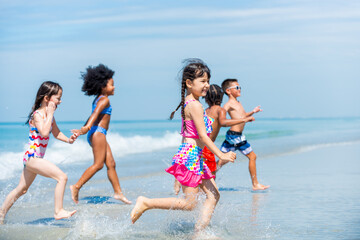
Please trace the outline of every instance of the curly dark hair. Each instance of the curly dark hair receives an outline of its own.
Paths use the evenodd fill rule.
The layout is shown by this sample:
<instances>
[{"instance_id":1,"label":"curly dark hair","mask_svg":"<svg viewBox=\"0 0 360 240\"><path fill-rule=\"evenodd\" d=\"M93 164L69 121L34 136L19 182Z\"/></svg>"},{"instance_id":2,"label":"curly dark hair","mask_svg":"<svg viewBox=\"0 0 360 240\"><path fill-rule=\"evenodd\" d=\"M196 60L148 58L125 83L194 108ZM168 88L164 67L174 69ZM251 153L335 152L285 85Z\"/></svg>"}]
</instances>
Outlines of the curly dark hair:
<instances>
[{"instance_id":1,"label":"curly dark hair","mask_svg":"<svg viewBox=\"0 0 360 240\"><path fill-rule=\"evenodd\" d=\"M84 94L90 96L92 95L96 95L94 96L100 95L102 90L107 84L108 80L112 78L114 74L114 71L110 69L106 66L102 64L99 64L99 65L95 67L89 66L86 70L86 72L82 72L81 74L81 78L82 78L84 82L82 87L82 91L86 93Z\"/></svg>"}]
</instances>

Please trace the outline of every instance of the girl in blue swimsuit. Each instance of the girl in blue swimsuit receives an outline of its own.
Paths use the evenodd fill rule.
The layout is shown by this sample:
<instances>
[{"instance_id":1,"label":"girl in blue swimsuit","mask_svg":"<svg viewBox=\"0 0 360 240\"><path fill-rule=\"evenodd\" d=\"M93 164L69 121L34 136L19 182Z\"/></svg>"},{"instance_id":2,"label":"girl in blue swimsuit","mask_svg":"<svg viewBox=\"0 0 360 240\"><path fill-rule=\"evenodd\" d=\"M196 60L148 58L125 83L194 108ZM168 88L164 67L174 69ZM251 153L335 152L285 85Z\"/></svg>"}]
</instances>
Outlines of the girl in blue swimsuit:
<instances>
[{"instance_id":1,"label":"girl in blue swimsuit","mask_svg":"<svg viewBox=\"0 0 360 240\"><path fill-rule=\"evenodd\" d=\"M114 72L102 64L97 65L99 66L93 67L89 66L86 72L82 74L82 76L84 83L81 90L88 96L96 96L93 102L92 109L92 113L84 126L78 130L72 130L74 133L82 135L87 133L87 139L93 151L94 159L94 163L83 174L75 185L70 186L72 198L75 203L78 203L78 195L81 188L93 175L106 165L108 178L111 183L114 190L114 198L122 201L127 204L131 204L131 202L123 195L116 171L116 165L109 145L106 139L107 130L109 127L110 119L112 108L108 96L114 95L114 90L115 90L113 77Z\"/></svg>"}]
</instances>

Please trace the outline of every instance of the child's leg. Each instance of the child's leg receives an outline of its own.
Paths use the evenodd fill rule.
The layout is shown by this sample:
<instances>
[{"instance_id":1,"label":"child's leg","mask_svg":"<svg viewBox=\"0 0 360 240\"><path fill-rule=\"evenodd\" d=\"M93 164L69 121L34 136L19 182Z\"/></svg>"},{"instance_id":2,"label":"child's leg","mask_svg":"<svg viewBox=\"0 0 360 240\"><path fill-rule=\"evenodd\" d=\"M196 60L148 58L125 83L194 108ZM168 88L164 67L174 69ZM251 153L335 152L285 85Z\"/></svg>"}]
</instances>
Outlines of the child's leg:
<instances>
[{"instance_id":1,"label":"child's leg","mask_svg":"<svg viewBox=\"0 0 360 240\"><path fill-rule=\"evenodd\" d=\"M164 209L181 210L185 210L189 211L193 210L196 206L197 202L197 195L199 191L199 188L195 188L183 186L183 191L185 195L185 198L164 198L150 199L142 196L138 197L135 205L131 213L131 217L132 223L135 223L140 216L146 211L150 209Z\"/></svg>"},{"instance_id":2,"label":"child's leg","mask_svg":"<svg viewBox=\"0 0 360 240\"><path fill-rule=\"evenodd\" d=\"M179 191L180 191L181 185L179 181L175 178L174 183L174 191L175 195L178 195Z\"/></svg>"},{"instance_id":3,"label":"child's leg","mask_svg":"<svg viewBox=\"0 0 360 240\"><path fill-rule=\"evenodd\" d=\"M64 193L67 181L67 175L63 172L54 164L44 159L40 158L32 158L27 162L26 169L36 174L39 174L45 177L51 178L56 180L57 184L55 188L55 211L54 218L58 220L58 219L67 218L73 215L76 211L69 212L63 209L63 201Z\"/></svg>"},{"instance_id":4,"label":"child's leg","mask_svg":"<svg viewBox=\"0 0 360 240\"><path fill-rule=\"evenodd\" d=\"M28 189L34 180L36 176L36 174L27 170L28 169L24 168L18 186L8 194L0 210L0 224L2 224L6 214L16 200L21 196L26 193Z\"/></svg>"},{"instance_id":5,"label":"child's leg","mask_svg":"<svg viewBox=\"0 0 360 240\"><path fill-rule=\"evenodd\" d=\"M271 186L266 186L259 183L257 178L256 163L256 155L253 151L246 155L248 157L249 161L249 170L252 182L253 188L253 190L263 190L268 188Z\"/></svg>"},{"instance_id":6,"label":"child's leg","mask_svg":"<svg viewBox=\"0 0 360 240\"><path fill-rule=\"evenodd\" d=\"M202 208L200 217L198 221L195 226L195 231L197 232L202 230L206 227L207 227L210 221L216 205L220 198L220 194L217 187L215 182L214 179L209 179L211 180L204 179L202 185L201 183L200 187L204 192L206 195L206 199Z\"/></svg>"},{"instance_id":7,"label":"child's leg","mask_svg":"<svg viewBox=\"0 0 360 240\"><path fill-rule=\"evenodd\" d=\"M122 201L127 204L131 204L131 200L130 202L123 194L120 185L118 177L116 170L116 164L112 154L111 148L110 148L109 144L107 144L107 148L106 157L105 163L107 168L107 172L108 178L114 190L114 198Z\"/></svg>"},{"instance_id":8,"label":"child's leg","mask_svg":"<svg viewBox=\"0 0 360 240\"><path fill-rule=\"evenodd\" d=\"M76 203L78 203L78 193L80 189L95 173L103 168L105 162L107 146L106 137L103 133L97 132L95 132L92 136L92 141L91 141L94 158L94 162L93 165L86 169L85 171L76 184L71 186L70 187L72 198L72 200Z\"/></svg>"}]
</instances>

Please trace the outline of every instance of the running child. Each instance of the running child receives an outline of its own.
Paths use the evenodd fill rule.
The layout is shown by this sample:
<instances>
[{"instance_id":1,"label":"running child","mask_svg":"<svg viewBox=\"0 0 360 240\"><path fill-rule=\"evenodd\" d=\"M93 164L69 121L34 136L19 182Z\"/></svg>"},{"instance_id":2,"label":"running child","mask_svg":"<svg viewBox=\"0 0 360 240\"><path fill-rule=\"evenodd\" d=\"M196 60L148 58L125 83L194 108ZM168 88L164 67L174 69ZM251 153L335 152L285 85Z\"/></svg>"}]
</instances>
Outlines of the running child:
<instances>
[{"instance_id":1,"label":"running child","mask_svg":"<svg viewBox=\"0 0 360 240\"><path fill-rule=\"evenodd\" d=\"M220 86L215 84L211 84L209 88L205 97L205 100L209 107L205 110L207 115L213 119L212 128L213 129L210 135L210 139L215 142L221 127L226 127L231 126L242 123L250 122L256 120L251 116L240 119L226 119L226 110L221 107L222 100L224 94ZM209 168L213 175L216 176L216 171L218 170L217 165L214 154L205 146L202 152L202 156L204 160L204 162ZM180 190L180 183L175 179L174 187L174 191L176 196Z\"/></svg>"},{"instance_id":2,"label":"running child","mask_svg":"<svg viewBox=\"0 0 360 240\"><path fill-rule=\"evenodd\" d=\"M77 211L67 211L63 209L63 201L64 193L67 181L67 175L53 163L44 159L45 152L50 138L50 132L58 140L72 144L76 139L78 135L74 134L69 138L64 135L59 129L54 118L54 113L61 101L62 93L62 89L60 85L51 81L47 81L42 83L42 84L38 90L34 104L26 122L30 126L29 135L29 145L23 157L23 162L24 168L22 172L18 186L8 194L0 210L0 223L2 224L7 213L12 206L19 197L26 193L29 188L38 174L42 176L56 180L57 184L55 188L55 209L54 218L57 220L70 217Z\"/></svg>"},{"instance_id":3,"label":"running child","mask_svg":"<svg viewBox=\"0 0 360 240\"><path fill-rule=\"evenodd\" d=\"M74 129L72 132L80 135L87 134L87 140L92 148L94 159L93 165L86 169L86 170L76 184L70 186L72 199L75 203L78 203L78 196L81 188L94 174L103 168L104 164L106 165L108 178L113 187L114 193L113 197L127 204L131 204L131 202L123 195L116 171L116 164L112 154L112 152L106 138L107 131L109 127L112 108L108 97L114 94L115 87L113 78L114 72L103 64L99 64L98 66L94 67L89 66L82 75L83 82L82 91L89 96L96 96L92 104L92 113L85 124L81 129Z\"/></svg>"},{"instance_id":4,"label":"running child","mask_svg":"<svg viewBox=\"0 0 360 240\"><path fill-rule=\"evenodd\" d=\"M172 119L175 112L181 107L182 123L181 135L183 136L182 141L178 151L173 157L172 166L165 170L172 175L181 183L185 198L166 198L150 199L142 196L138 197L135 205L131 213L131 219L134 224L144 212L151 209L161 209L184 210L191 211L196 207L199 188L206 194L206 199L201 212L200 217L195 226L195 234L197 234L208 225L215 207L220 197L220 194L213 178L213 176L201 157L203 147L206 146L217 156L224 161L234 161L236 154L232 152L224 153L220 151L209 137L212 130L211 124L213 120L207 116L198 98L205 96L209 88L210 70L205 63L198 59L191 59L186 61L187 64L182 71L181 92L181 101L176 110L172 113L170 118Z\"/></svg>"},{"instance_id":5,"label":"running child","mask_svg":"<svg viewBox=\"0 0 360 240\"><path fill-rule=\"evenodd\" d=\"M245 122L233 126L228 130L226 134L226 138L223 143L220 149L221 151L226 152L239 150L243 154L249 159L249 170L252 182L252 186L253 190L262 190L266 189L270 187L259 183L257 178L256 167L256 155L253 151L250 145L247 141L243 132L245 126ZM255 107L251 112L246 113L241 103L236 99L241 96L241 88L238 83L237 79L225 79L222 84L222 88L225 93L229 98L228 102L224 105L224 109L230 114L231 119L236 119L248 117L252 116L252 115L263 110L259 106ZM220 160L218 164L219 167L227 163Z\"/></svg>"},{"instance_id":6,"label":"running child","mask_svg":"<svg viewBox=\"0 0 360 240\"><path fill-rule=\"evenodd\" d=\"M210 86L205 97L205 100L209 107L205 111L208 116L214 119L214 121L212 124L213 131L210 135L211 141L215 142L221 127L226 127L233 126L239 124L245 124L246 122L250 122L256 119L252 116L246 116L242 118L236 119L226 119L226 111L221 105L223 98L224 93L219 85L214 84ZM215 159L215 155L205 146L203 150L203 157L206 164L209 168L214 176L215 176L217 169L217 165Z\"/></svg>"}]
</instances>

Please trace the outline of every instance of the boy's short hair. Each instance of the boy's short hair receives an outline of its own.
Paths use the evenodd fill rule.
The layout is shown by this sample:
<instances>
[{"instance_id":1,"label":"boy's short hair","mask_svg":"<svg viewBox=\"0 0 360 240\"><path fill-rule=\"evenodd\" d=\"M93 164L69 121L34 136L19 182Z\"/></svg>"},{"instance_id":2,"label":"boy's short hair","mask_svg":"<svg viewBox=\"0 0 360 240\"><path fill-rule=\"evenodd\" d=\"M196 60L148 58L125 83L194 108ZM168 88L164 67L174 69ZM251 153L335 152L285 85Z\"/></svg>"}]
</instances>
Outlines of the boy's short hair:
<instances>
[{"instance_id":1,"label":"boy's short hair","mask_svg":"<svg viewBox=\"0 0 360 240\"><path fill-rule=\"evenodd\" d=\"M222 82L221 86L223 90L223 91L227 96L228 94L226 93L226 89L230 87L231 83L235 82L239 82L238 81L237 79L226 79Z\"/></svg>"}]
</instances>

